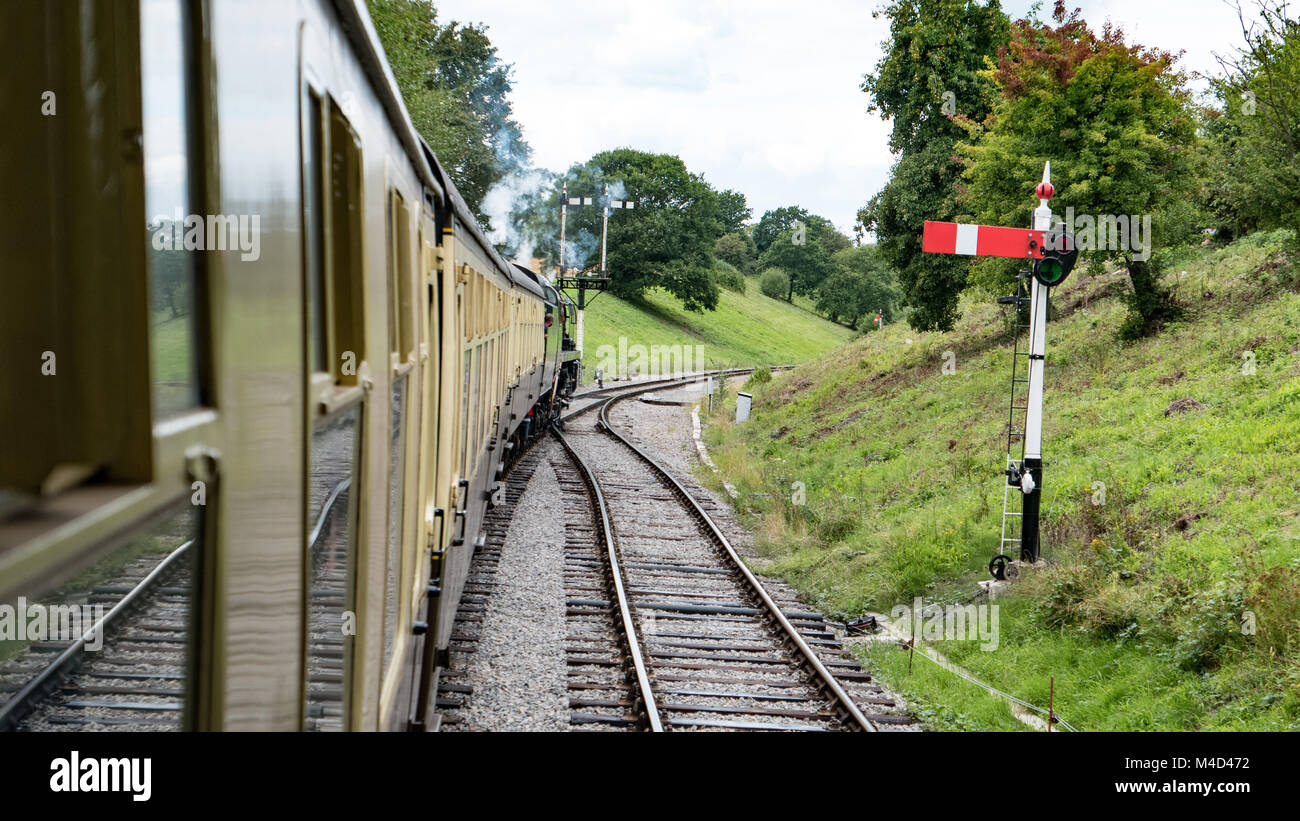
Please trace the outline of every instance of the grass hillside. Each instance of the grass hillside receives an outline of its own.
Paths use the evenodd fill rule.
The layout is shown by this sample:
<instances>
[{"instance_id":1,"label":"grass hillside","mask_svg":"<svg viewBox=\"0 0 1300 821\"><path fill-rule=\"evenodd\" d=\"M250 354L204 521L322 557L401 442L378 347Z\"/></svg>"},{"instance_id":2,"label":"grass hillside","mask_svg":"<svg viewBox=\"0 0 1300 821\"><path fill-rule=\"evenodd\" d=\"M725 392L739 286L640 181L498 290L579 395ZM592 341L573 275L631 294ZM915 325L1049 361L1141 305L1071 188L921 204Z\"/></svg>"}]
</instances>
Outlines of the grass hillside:
<instances>
[{"instance_id":1,"label":"grass hillside","mask_svg":"<svg viewBox=\"0 0 1300 821\"><path fill-rule=\"evenodd\" d=\"M625 337L628 345L702 345L706 368L802 362L840 346L854 335L853 331L823 319L804 308L761 295L755 282L750 278L746 295L722 289L717 311L694 313L683 310L680 301L663 290L650 290L640 302L623 301L609 293L599 295L586 309L584 331L584 365L588 378L595 367L599 346L610 345L617 351L620 337Z\"/></svg>"},{"instance_id":2,"label":"grass hillside","mask_svg":"<svg viewBox=\"0 0 1300 821\"><path fill-rule=\"evenodd\" d=\"M1117 341L1127 281L1122 272L1091 276L1079 270L1053 296L1045 382L1043 552L1050 566L1015 583L1010 595L999 598L1001 645L986 653L973 641L940 641L935 648L983 680L1044 708L1053 675L1057 711L1079 729L1300 729L1300 296L1281 282L1284 232L1253 235L1221 249L1186 249L1168 277L1187 315L1158 335L1129 345ZM744 426L731 425L724 410L709 421L707 437L719 467L742 493L738 503L774 573L795 584L832 612L848 617L913 601L953 603L969 595L999 548L1010 356L1007 317L986 297L963 304L963 319L951 334L914 333L901 324L862 337L844 349L755 387L754 415ZM983 691L924 662L909 671L905 652L880 645L868 659L889 684L919 702L924 718L945 728L1025 729ZM792 497L798 481L806 488L806 504Z\"/></svg>"}]
</instances>

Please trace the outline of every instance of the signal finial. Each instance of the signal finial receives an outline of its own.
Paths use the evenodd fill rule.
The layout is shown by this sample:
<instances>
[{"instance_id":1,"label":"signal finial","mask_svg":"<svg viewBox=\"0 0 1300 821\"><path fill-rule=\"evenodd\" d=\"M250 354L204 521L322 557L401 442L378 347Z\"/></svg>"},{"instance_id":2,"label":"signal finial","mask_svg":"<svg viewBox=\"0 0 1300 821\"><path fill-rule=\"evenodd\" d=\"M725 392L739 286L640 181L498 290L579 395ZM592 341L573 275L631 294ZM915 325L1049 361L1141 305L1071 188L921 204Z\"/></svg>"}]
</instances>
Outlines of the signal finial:
<instances>
[{"instance_id":1,"label":"signal finial","mask_svg":"<svg viewBox=\"0 0 1300 821\"><path fill-rule=\"evenodd\" d=\"M1045 163L1042 180L1035 190L1035 194L1040 200L1044 204L1053 197L1055 190L1050 181L1050 160Z\"/></svg>"}]
</instances>

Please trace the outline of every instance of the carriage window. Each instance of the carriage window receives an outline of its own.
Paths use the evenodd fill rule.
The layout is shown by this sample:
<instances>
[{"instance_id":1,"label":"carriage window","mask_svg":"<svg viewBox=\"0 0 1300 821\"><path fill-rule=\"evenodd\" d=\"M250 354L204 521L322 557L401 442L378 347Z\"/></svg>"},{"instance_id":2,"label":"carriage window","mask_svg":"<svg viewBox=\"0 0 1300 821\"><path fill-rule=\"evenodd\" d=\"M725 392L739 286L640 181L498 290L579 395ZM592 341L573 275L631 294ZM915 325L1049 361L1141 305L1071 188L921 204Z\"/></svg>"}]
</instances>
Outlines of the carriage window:
<instances>
[{"instance_id":1,"label":"carriage window","mask_svg":"<svg viewBox=\"0 0 1300 821\"><path fill-rule=\"evenodd\" d=\"M467 462L468 455L467 451L469 435L470 388L472 356L472 350L467 347L463 354L462 375L462 399L460 435L460 446L459 472L462 478L468 477Z\"/></svg>"},{"instance_id":2,"label":"carriage window","mask_svg":"<svg viewBox=\"0 0 1300 821\"><path fill-rule=\"evenodd\" d=\"M486 441L491 421L491 409L494 404L496 386L493 379L495 372L495 339L490 339L485 343L484 364L482 379L483 385L483 403L481 428L479 436L480 446Z\"/></svg>"},{"instance_id":3,"label":"carriage window","mask_svg":"<svg viewBox=\"0 0 1300 821\"><path fill-rule=\"evenodd\" d=\"M346 722L352 645L356 627L352 601L356 509L354 488L361 414L360 404L317 422L310 444L311 472L309 479L307 560L308 566L307 683L304 729L312 731L338 731L347 729Z\"/></svg>"},{"instance_id":4,"label":"carriage window","mask_svg":"<svg viewBox=\"0 0 1300 821\"><path fill-rule=\"evenodd\" d=\"M401 195L394 190L391 194L389 212L389 269L390 287L389 292L390 348L392 352L404 356L413 350L413 330L411 326L410 313L412 307L410 253L410 214Z\"/></svg>"},{"instance_id":5,"label":"carriage window","mask_svg":"<svg viewBox=\"0 0 1300 821\"><path fill-rule=\"evenodd\" d=\"M330 236L332 251L330 260L329 317L332 329L331 367L339 384L357 385L359 364L365 359L363 302L361 152L359 138L336 105L330 105Z\"/></svg>"},{"instance_id":6,"label":"carriage window","mask_svg":"<svg viewBox=\"0 0 1300 821\"><path fill-rule=\"evenodd\" d=\"M403 423L406 392L407 374L403 374L394 382L391 407L390 455L386 605L384 637L384 670L388 669L394 636L397 628L400 591L402 532L402 520L404 497L404 450Z\"/></svg>"},{"instance_id":7,"label":"carriage window","mask_svg":"<svg viewBox=\"0 0 1300 821\"><path fill-rule=\"evenodd\" d=\"M469 416L466 429L467 433L466 437L469 441L470 452L468 456L468 468L471 474L475 469L478 452L477 432L479 428L480 400L480 376L482 368L482 344L474 346L470 378L470 403Z\"/></svg>"},{"instance_id":8,"label":"carriage window","mask_svg":"<svg viewBox=\"0 0 1300 821\"><path fill-rule=\"evenodd\" d=\"M314 372L330 370L327 360L325 297L326 293L323 236L324 205L322 195L324 172L323 164L322 101L315 93L307 91L304 109L305 129L303 144L303 225L307 340L309 369Z\"/></svg>"},{"instance_id":9,"label":"carriage window","mask_svg":"<svg viewBox=\"0 0 1300 821\"><path fill-rule=\"evenodd\" d=\"M0 731L176 731L194 728L191 707L195 615L198 610L200 508L187 499L90 566L37 601L18 599L20 630L0 632Z\"/></svg>"},{"instance_id":10,"label":"carriage window","mask_svg":"<svg viewBox=\"0 0 1300 821\"><path fill-rule=\"evenodd\" d=\"M194 185L189 173L195 159L190 144L190 112L187 104L190 75L186 50L188 20L185 5L177 0L145 0L140 4L143 138L145 180L146 250L148 262L150 326L150 368L154 416L156 420L200 404L197 359L196 274L197 260L207 241L205 219L194 209Z\"/></svg>"}]
</instances>

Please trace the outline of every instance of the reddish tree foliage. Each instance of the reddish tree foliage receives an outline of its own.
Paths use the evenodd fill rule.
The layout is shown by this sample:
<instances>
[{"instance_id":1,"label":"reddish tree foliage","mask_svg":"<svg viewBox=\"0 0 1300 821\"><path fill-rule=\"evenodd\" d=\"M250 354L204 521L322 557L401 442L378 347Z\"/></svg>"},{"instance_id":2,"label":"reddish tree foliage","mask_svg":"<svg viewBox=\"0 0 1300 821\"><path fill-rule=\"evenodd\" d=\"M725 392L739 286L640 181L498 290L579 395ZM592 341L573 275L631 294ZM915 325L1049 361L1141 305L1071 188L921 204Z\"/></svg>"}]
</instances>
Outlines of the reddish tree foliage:
<instances>
[{"instance_id":1,"label":"reddish tree foliage","mask_svg":"<svg viewBox=\"0 0 1300 821\"><path fill-rule=\"evenodd\" d=\"M1169 71L1182 54L1125 43L1123 29L1106 22L1099 34L1090 29L1082 17L1082 10L1078 8L1068 11L1064 0L1055 0L1052 16L1055 26L1023 19L1013 22L1010 44L999 48L997 66L994 77L1006 98L1016 98L1029 93L1038 79L1043 78L1061 87L1073 77L1079 65L1090 57L1115 50L1138 58L1158 75Z\"/></svg>"}]
</instances>

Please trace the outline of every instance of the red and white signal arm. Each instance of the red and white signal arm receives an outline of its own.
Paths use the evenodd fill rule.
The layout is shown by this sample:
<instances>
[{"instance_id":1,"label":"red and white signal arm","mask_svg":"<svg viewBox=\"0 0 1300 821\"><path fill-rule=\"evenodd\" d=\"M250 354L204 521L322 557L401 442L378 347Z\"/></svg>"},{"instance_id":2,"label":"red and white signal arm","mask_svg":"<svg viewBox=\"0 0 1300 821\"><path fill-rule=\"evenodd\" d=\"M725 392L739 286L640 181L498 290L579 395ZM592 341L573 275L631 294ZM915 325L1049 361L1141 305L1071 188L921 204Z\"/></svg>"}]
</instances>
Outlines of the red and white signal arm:
<instances>
[{"instance_id":1,"label":"red and white signal arm","mask_svg":"<svg viewBox=\"0 0 1300 821\"><path fill-rule=\"evenodd\" d=\"M880 324L882 320L882 314L878 313L875 317L873 321L876 325Z\"/></svg>"},{"instance_id":2,"label":"red and white signal arm","mask_svg":"<svg viewBox=\"0 0 1300 821\"><path fill-rule=\"evenodd\" d=\"M938 253L962 255L1025 258L1042 255L1045 231L1027 229L930 221L925 221L922 240L922 251L926 253Z\"/></svg>"}]
</instances>

